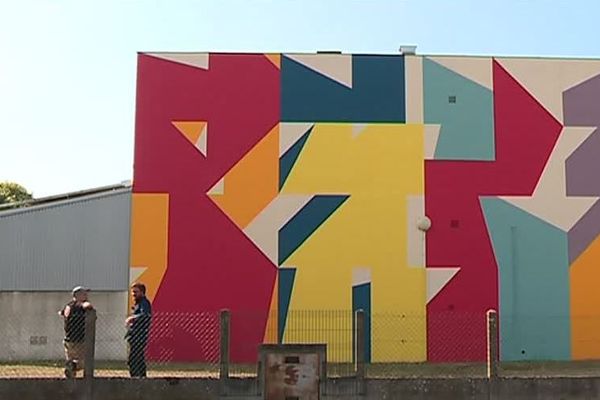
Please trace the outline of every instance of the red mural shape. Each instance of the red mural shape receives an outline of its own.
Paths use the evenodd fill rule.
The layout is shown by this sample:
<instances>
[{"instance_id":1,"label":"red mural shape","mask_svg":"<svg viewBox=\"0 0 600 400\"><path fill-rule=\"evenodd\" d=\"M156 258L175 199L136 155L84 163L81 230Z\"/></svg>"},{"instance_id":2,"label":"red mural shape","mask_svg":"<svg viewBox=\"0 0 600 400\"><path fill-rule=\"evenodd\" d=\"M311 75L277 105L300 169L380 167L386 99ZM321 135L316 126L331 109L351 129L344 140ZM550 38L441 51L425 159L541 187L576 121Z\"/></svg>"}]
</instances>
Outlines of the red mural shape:
<instances>
[{"instance_id":1,"label":"red mural shape","mask_svg":"<svg viewBox=\"0 0 600 400\"><path fill-rule=\"evenodd\" d=\"M486 338L485 312L489 309L498 309L498 269L479 200L479 196L496 196L500 195L527 196L532 194L562 129L561 124L532 97L498 62L493 61L493 89L496 154L495 161L426 161L425 172L426 213L434 223L427 234L427 258L428 268L456 266L461 270L427 306L428 324L427 336L428 346L428 360L433 361L461 361L484 360L486 353ZM474 338L481 338L479 342L474 342Z\"/></svg>"},{"instance_id":2,"label":"red mural shape","mask_svg":"<svg viewBox=\"0 0 600 400\"><path fill-rule=\"evenodd\" d=\"M209 69L196 68L140 53L138 60L138 69L134 188L135 193L168 193L170 197L169 224L168 267L153 303L155 313L175 312L180 313L216 312L222 309L231 309L232 321L231 356L233 360L252 361L256 358L256 346L263 339L276 272L275 267L270 262L206 195L212 186L278 123L280 115L280 72L265 56L210 54ZM154 326L152 332L167 329L171 332L164 340L155 335L148 350L149 355L158 357L168 348L176 361L209 359L206 348L218 345L218 335L214 331L202 333L191 328L190 317L172 318L168 327ZM203 155L172 125L172 121L207 121L207 155ZM212 345L205 336L211 336Z\"/></svg>"}]
</instances>

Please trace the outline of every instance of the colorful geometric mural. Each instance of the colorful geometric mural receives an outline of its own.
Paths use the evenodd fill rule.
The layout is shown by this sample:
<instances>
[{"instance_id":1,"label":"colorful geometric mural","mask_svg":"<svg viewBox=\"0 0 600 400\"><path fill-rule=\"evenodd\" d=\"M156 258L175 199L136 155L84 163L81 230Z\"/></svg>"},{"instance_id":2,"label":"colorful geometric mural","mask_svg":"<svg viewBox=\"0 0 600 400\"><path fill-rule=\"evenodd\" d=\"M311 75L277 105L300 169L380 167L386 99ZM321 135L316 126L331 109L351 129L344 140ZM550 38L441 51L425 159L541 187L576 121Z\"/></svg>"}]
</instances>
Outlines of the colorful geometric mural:
<instances>
[{"instance_id":1,"label":"colorful geometric mural","mask_svg":"<svg viewBox=\"0 0 600 400\"><path fill-rule=\"evenodd\" d=\"M256 358L256 344L266 341L326 343L339 349L328 357L333 361L352 361L352 337L340 338L339 331L352 332L353 318L336 319L336 329L295 330L299 325L316 326L342 312L365 310L366 359L373 362L483 360L485 356L485 312L490 309L499 309L502 359L581 359L598 355L599 327L600 299L594 286L600 235L600 188L596 175L600 145L600 61L472 57L323 54L248 54L144 53L139 55L132 230L132 278L147 282L157 312L191 312L232 310L231 358L248 362ZM174 359L202 360L207 345L182 323L171 327L176 338ZM433 222L426 234L417 224L426 215ZM162 343L157 339L149 353L160 354Z\"/></svg>"}]
</instances>

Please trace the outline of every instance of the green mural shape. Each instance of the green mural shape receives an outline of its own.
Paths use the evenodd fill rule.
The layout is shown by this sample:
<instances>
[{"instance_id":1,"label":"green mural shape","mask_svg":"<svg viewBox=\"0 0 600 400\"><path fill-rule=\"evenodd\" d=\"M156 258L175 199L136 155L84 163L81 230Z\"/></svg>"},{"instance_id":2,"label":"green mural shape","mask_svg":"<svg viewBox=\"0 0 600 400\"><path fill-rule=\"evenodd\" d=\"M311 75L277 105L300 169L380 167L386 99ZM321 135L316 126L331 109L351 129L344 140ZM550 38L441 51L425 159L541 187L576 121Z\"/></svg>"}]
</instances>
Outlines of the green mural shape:
<instances>
[{"instance_id":1,"label":"green mural shape","mask_svg":"<svg viewBox=\"0 0 600 400\"><path fill-rule=\"evenodd\" d=\"M571 356L568 241L567 234L554 226L498 198L481 198L480 200L499 270L500 340L501 359L506 361L517 360L569 360Z\"/></svg>"},{"instance_id":2,"label":"green mural shape","mask_svg":"<svg viewBox=\"0 0 600 400\"><path fill-rule=\"evenodd\" d=\"M435 159L457 160L495 160L494 124L493 109L493 94L491 90L429 59L423 58L424 115L425 124L441 124L440 132L434 156Z\"/></svg>"}]
</instances>

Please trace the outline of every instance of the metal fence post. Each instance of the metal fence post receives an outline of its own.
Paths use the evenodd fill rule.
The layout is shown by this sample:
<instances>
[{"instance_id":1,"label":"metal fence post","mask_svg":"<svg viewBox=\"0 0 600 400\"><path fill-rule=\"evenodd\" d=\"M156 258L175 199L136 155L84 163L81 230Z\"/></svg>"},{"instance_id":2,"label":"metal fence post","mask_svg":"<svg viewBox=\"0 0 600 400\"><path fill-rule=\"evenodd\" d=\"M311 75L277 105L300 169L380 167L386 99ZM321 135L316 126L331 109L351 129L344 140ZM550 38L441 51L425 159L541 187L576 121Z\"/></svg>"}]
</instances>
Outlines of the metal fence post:
<instances>
[{"instance_id":1,"label":"metal fence post","mask_svg":"<svg viewBox=\"0 0 600 400\"><path fill-rule=\"evenodd\" d=\"M362 309L355 312L355 343L356 365L356 376L359 392L359 394L364 394L365 384L365 314Z\"/></svg>"},{"instance_id":2,"label":"metal fence post","mask_svg":"<svg viewBox=\"0 0 600 400\"><path fill-rule=\"evenodd\" d=\"M93 383L95 364L95 341L97 315L96 310L92 309L85 312L85 327L84 346L85 350L84 359L84 398L90 400L93 398Z\"/></svg>"},{"instance_id":3,"label":"metal fence post","mask_svg":"<svg viewBox=\"0 0 600 400\"><path fill-rule=\"evenodd\" d=\"M499 362L498 351L498 329L497 312L494 310L488 310L486 314L487 320L487 375L488 379L494 379L498 377Z\"/></svg>"},{"instance_id":4,"label":"metal fence post","mask_svg":"<svg viewBox=\"0 0 600 400\"><path fill-rule=\"evenodd\" d=\"M95 361L95 345L96 323L97 317L96 310L92 309L86 312L85 319L85 347L84 378L88 379L92 379L94 377Z\"/></svg>"},{"instance_id":5,"label":"metal fence post","mask_svg":"<svg viewBox=\"0 0 600 400\"><path fill-rule=\"evenodd\" d=\"M229 376L230 344L230 310L222 310L220 313L220 362L219 377L221 384L221 391L223 395L225 393Z\"/></svg>"}]
</instances>

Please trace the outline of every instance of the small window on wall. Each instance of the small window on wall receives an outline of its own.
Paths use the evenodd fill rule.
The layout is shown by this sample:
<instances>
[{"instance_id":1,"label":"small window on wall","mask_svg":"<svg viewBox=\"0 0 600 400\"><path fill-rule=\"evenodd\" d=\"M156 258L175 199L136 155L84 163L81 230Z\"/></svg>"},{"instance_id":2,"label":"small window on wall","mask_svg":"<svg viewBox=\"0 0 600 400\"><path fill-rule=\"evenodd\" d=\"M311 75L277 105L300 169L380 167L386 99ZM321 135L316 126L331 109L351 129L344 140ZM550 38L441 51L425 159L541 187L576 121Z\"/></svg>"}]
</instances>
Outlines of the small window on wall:
<instances>
[{"instance_id":1,"label":"small window on wall","mask_svg":"<svg viewBox=\"0 0 600 400\"><path fill-rule=\"evenodd\" d=\"M448 98L448 102L453 104L456 103L456 96L452 95L454 96L449 96Z\"/></svg>"}]
</instances>

